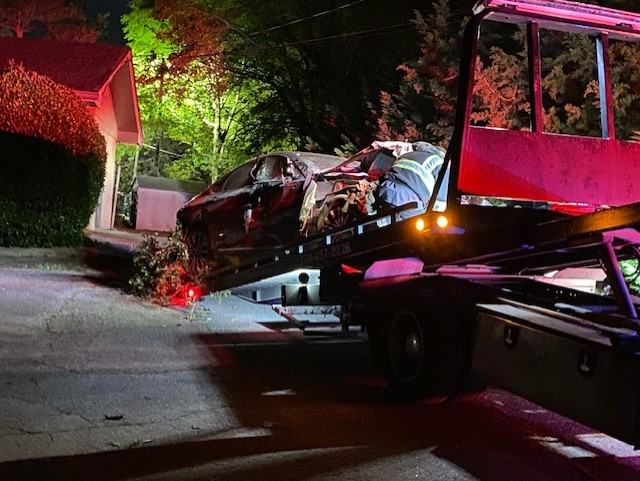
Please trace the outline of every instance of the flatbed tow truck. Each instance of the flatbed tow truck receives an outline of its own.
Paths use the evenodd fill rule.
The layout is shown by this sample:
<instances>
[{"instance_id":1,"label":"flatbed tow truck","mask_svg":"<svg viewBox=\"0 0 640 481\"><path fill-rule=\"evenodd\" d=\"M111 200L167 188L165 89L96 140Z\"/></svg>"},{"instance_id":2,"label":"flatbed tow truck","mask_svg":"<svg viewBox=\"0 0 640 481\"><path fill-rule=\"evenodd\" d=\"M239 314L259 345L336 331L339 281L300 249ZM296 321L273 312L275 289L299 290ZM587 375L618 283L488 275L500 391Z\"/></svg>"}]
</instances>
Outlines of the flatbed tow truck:
<instances>
[{"instance_id":1,"label":"flatbed tow truck","mask_svg":"<svg viewBox=\"0 0 640 481\"><path fill-rule=\"evenodd\" d=\"M632 185L640 175L640 143L616 139L610 42L640 42L640 15L562 0L480 0L466 28L455 130L434 190L447 188L447 209L435 211L433 199L423 215L396 221L396 214L411 205L379 213L365 220L288 245L245 254L232 264L211 273L211 290L227 289L301 268L320 270L319 285L309 284L304 274L299 285L282 286L284 304L334 304L342 306L342 323L362 326L367 332L374 357L386 374L391 389L405 398L430 397L447 400L465 392L476 378L519 395L633 445L640 446L640 322L637 311L640 300L630 292L619 261L640 259L640 194ZM587 37L593 44L601 123L600 137L545 133L540 37L543 30ZM481 29L488 22L520 28L526 33L528 57L530 128L521 130L492 128L472 124L474 85ZM553 274L571 269L575 272L603 272L587 293ZM578 215L570 209L590 211ZM443 184L449 168L448 185Z\"/></svg>"}]
</instances>

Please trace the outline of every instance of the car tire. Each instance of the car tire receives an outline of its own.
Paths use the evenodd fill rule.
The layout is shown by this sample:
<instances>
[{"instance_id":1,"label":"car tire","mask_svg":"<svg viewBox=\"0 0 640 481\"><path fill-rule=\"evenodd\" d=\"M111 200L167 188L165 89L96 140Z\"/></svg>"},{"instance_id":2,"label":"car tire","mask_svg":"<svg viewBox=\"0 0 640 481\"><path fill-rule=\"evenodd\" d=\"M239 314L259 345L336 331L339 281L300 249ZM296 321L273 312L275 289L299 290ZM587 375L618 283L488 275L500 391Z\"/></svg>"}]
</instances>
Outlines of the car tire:
<instances>
[{"instance_id":1,"label":"car tire","mask_svg":"<svg viewBox=\"0 0 640 481\"><path fill-rule=\"evenodd\" d=\"M317 224L319 233L344 226L356 221L358 218L355 206L349 204L347 198L337 197L331 201L331 204L325 204L319 213Z\"/></svg>"}]
</instances>

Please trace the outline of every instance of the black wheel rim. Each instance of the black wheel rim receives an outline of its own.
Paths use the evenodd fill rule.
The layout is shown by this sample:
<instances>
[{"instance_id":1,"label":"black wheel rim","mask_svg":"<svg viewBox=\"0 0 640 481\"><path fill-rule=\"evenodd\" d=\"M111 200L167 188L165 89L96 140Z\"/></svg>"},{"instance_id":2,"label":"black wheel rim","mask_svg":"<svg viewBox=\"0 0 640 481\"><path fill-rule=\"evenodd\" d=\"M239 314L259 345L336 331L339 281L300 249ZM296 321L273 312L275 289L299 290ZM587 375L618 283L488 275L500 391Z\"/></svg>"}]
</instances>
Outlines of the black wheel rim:
<instances>
[{"instance_id":1,"label":"black wheel rim","mask_svg":"<svg viewBox=\"0 0 640 481\"><path fill-rule=\"evenodd\" d=\"M355 220L355 218L350 211L344 212L341 207L335 206L329 210L325 219L324 224L324 229L329 229L346 225Z\"/></svg>"},{"instance_id":2,"label":"black wheel rim","mask_svg":"<svg viewBox=\"0 0 640 481\"><path fill-rule=\"evenodd\" d=\"M423 369L424 361L424 339L422 330L420 324L414 315L409 312L402 312L397 314L392 323L389 334L389 363L395 377L402 383L411 383L419 377Z\"/></svg>"},{"instance_id":3,"label":"black wheel rim","mask_svg":"<svg viewBox=\"0 0 640 481\"><path fill-rule=\"evenodd\" d=\"M195 230L188 233L185 237L185 241L187 248L187 254L188 256L186 265L187 269L190 274L197 274L203 271L206 265L206 260L209 252L207 238L204 232L199 230Z\"/></svg>"}]
</instances>

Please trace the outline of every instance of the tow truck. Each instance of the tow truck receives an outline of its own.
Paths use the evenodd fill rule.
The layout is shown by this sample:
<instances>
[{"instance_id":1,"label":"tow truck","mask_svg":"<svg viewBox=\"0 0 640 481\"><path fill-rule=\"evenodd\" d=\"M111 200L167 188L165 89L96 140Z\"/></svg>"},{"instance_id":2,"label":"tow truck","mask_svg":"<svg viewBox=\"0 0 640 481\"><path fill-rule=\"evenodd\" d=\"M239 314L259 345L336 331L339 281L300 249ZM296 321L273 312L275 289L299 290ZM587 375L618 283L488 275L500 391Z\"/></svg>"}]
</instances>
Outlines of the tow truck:
<instances>
[{"instance_id":1,"label":"tow truck","mask_svg":"<svg viewBox=\"0 0 640 481\"><path fill-rule=\"evenodd\" d=\"M455 128L434 191L446 190L446 209L438 208L432 199L424 214L400 221L397 213L414 206L402 206L292 244L251 253L212 273L209 279L212 290L227 289L299 269L319 269L319 282L313 285L303 273L298 284L282 286L283 304L333 304L342 306L342 323L362 326L367 332L373 356L384 372L392 390L404 398L430 397L449 400L472 388L478 380L497 386L633 445L640 447L640 323L637 312L640 299L632 294L620 263L627 260L637 269L640 252L640 195L634 185L640 175L640 143L616 137L611 42L640 43L640 14L561 0L482 0L476 3L465 31ZM546 132L541 35L580 35L592 45L600 122L600 136ZM475 76L479 60L479 43L486 25L504 25L524 33L527 49L529 124L526 128L493 128L473 122Z\"/></svg>"}]
</instances>

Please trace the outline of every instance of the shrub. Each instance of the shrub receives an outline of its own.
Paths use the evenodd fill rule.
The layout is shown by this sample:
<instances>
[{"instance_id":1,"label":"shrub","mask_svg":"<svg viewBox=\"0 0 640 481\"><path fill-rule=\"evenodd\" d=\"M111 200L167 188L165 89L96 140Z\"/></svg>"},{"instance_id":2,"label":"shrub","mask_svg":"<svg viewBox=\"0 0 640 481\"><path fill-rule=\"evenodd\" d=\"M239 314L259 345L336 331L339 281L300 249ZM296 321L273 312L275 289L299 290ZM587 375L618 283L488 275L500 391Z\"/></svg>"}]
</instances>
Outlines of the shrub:
<instances>
[{"instance_id":1,"label":"shrub","mask_svg":"<svg viewBox=\"0 0 640 481\"><path fill-rule=\"evenodd\" d=\"M133 293L161 304L185 305L204 294L206 289L201 279L195 279L188 275L183 266L187 259L187 249L182 239L182 232L178 229L173 232L165 242L161 242L157 236L145 235L134 258L134 273L129 281L130 286Z\"/></svg>"},{"instance_id":2,"label":"shrub","mask_svg":"<svg viewBox=\"0 0 640 481\"><path fill-rule=\"evenodd\" d=\"M106 154L104 140L87 107L73 91L22 67L12 65L0 75L0 186L0 245L28 247L37 246L78 245L84 237L83 232L96 205L104 177Z\"/></svg>"},{"instance_id":3,"label":"shrub","mask_svg":"<svg viewBox=\"0 0 640 481\"><path fill-rule=\"evenodd\" d=\"M76 94L73 90L55 82L47 77L28 70L21 66L11 63L7 69L0 74L0 131L10 132L47 140L55 144L62 146L88 163L95 163L104 170L106 155L104 140L86 104ZM93 157L89 154L99 154Z\"/></svg>"}]
</instances>

